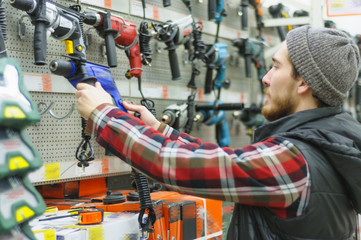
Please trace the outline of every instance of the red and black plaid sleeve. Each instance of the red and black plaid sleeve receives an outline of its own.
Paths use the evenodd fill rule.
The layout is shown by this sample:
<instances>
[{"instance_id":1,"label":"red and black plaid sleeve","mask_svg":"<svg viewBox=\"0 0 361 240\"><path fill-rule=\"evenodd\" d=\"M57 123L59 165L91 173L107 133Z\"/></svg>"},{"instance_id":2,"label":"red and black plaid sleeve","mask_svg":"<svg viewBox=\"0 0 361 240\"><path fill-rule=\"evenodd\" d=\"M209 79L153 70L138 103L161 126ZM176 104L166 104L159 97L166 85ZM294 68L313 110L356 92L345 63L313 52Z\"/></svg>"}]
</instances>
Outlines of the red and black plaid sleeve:
<instances>
[{"instance_id":1,"label":"red and black plaid sleeve","mask_svg":"<svg viewBox=\"0 0 361 240\"><path fill-rule=\"evenodd\" d=\"M221 148L211 142L204 142L185 133L181 133L166 125L162 124L157 131L147 126L140 120L109 105L101 105L93 112L88 122L87 130L97 135L97 142L112 151L121 159L153 179L179 192L209 198L232 202L236 202L256 206L270 207L278 216L286 218L300 215L306 206L309 196L310 181L307 164L299 150L288 140L273 138L237 149Z\"/></svg>"}]
</instances>

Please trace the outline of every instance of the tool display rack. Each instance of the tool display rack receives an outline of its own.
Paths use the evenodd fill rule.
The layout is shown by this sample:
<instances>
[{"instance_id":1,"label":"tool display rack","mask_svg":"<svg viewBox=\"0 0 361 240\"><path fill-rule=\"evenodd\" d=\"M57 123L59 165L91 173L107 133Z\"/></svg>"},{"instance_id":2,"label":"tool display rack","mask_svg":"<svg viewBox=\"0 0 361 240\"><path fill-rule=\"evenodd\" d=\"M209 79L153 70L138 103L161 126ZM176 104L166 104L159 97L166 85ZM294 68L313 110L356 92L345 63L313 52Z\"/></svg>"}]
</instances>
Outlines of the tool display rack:
<instances>
[{"instance_id":1,"label":"tool display rack","mask_svg":"<svg viewBox=\"0 0 361 240\"><path fill-rule=\"evenodd\" d=\"M61 42L51 37L47 38L47 52L46 59L47 65L39 66L34 65L33 48L34 28L25 12L13 8L6 0L3 5L6 10L7 34L6 44L8 51L8 56L18 61L24 73L24 81L34 101L42 113L41 121L37 124L27 128L35 148L40 152L44 164L39 170L32 173L30 178L34 185L40 185L88 178L120 175L129 173L130 168L114 156L106 156L104 150L92 139L96 159L84 170L78 167L75 155L76 149L81 140L81 123L80 116L77 111L76 99L74 95L75 90L65 78L51 74L48 65L53 59L64 59L65 45ZM231 40L241 37L255 37L257 31L253 7L249 7L249 31L241 31L240 20L238 13L239 0L228 0L225 5L228 15L221 24L219 41L228 44L227 50L230 55L227 61L227 68L226 75L231 81L231 88L222 90L221 99L225 102L244 102L246 106L254 102L258 102L260 97L259 82L256 78L256 69L253 67L253 78L246 78L243 58L238 55L237 48L232 46ZM151 43L153 53L151 66L143 66L142 78L143 82L142 86L145 97L154 100L158 118L166 107L171 104L186 100L191 91L186 87L191 75L191 65L186 59L184 46L178 46L177 52L182 80L172 81L168 58L168 53L165 49L165 44L152 38ZM82 11L86 10L89 6L101 9L109 9L112 13L132 22L138 26L143 18L141 1L131 0L112 1L108 0L81 0ZM137 79L126 79L124 75L129 67L129 62L123 50L117 48L116 52L118 64L117 68L110 68L122 98L139 103L140 96L138 89ZM146 4L146 18L149 23L153 21L162 23L168 20L175 21L190 14L181 0L171 0L172 6L164 8L161 0L148 0ZM98 36L94 28L84 24L84 33L87 39L87 60L98 64L107 65L105 54L104 40ZM216 31L216 23L207 20L207 1L193 0L192 5L194 18L203 22L203 30L202 39L205 43L209 44L214 42ZM230 123L231 141L231 147L240 147L249 143L250 139L245 129L240 121L232 119L231 112L227 112L227 119ZM206 69L201 62L201 74L196 77L196 84L199 90L197 95L196 104L212 102L216 98L213 93L205 95L203 89ZM216 142L214 126L194 124L191 135L206 141ZM271 49L280 44L275 28L265 28L263 34ZM54 2L67 6L74 5L75 1L56 0ZM19 36L19 24L25 25L25 31Z\"/></svg>"}]
</instances>

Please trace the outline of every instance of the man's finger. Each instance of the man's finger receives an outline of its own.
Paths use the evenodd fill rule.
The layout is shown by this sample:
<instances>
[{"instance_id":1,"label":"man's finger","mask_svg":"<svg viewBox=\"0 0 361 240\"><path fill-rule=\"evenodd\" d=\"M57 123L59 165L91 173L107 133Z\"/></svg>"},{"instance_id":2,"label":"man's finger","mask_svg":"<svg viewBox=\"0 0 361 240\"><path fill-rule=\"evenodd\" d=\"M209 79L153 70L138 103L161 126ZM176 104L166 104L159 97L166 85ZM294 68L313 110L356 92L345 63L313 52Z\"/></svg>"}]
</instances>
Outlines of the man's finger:
<instances>
[{"instance_id":1,"label":"man's finger","mask_svg":"<svg viewBox=\"0 0 361 240\"><path fill-rule=\"evenodd\" d=\"M81 83L81 82L77 84L76 87L78 90L82 90L91 88L92 86L86 83Z\"/></svg>"},{"instance_id":2,"label":"man's finger","mask_svg":"<svg viewBox=\"0 0 361 240\"><path fill-rule=\"evenodd\" d=\"M128 101L123 101L123 104L126 109L132 111L138 111L140 112L143 106L139 105L135 105L127 102Z\"/></svg>"},{"instance_id":3,"label":"man's finger","mask_svg":"<svg viewBox=\"0 0 361 240\"><path fill-rule=\"evenodd\" d=\"M95 87L99 89L100 87L102 90L102 86L100 82L98 81L95 82Z\"/></svg>"}]
</instances>

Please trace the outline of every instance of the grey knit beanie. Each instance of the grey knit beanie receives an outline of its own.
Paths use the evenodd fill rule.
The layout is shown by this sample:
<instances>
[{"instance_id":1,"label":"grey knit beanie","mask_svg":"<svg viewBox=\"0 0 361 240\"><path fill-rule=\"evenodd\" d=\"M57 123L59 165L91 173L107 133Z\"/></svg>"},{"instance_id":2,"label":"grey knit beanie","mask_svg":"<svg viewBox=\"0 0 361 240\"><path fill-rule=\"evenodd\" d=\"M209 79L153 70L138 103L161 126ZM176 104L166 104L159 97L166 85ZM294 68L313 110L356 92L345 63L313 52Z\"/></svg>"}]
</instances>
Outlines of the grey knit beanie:
<instances>
[{"instance_id":1,"label":"grey knit beanie","mask_svg":"<svg viewBox=\"0 0 361 240\"><path fill-rule=\"evenodd\" d=\"M342 105L347 93L351 88L357 77L360 66L360 56L358 47L351 38L341 31L327 28L313 28L309 26L302 26L290 31L286 37L286 41L289 54L291 61L299 73L312 90L316 97L325 103L331 106L338 106Z\"/></svg>"}]
</instances>

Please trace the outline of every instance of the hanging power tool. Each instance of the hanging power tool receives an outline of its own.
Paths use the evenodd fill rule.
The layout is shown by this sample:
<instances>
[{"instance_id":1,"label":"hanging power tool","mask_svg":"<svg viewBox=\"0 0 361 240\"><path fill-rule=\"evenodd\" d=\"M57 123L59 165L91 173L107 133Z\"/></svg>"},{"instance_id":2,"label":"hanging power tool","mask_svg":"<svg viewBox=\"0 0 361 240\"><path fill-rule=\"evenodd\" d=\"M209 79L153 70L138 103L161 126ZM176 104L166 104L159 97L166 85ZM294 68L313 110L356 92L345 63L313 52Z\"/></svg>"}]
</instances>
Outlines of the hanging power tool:
<instances>
[{"instance_id":1,"label":"hanging power tool","mask_svg":"<svg viewBox=\"0 0 361 240\"><path fill-rule=\"evenodd\" d=\"M204 90L204 94L208 94L214 89L218 90L218 94L217 99L219 99L220 95L220 91L222 87L227 89L230 85L230 81L226 77L226 61L229 56L227 49L227 44L223 43L216 43L208 45L205 53L203 56L203 61L207 64L207 69ZM215 80L213 80L213 70L217 70L217 74Z\"/></svg>"},{"instance_id":2,"label":"hanging power tool","mask_svg":"<svg viewBox=\"0 0 361 240\"><path fill-rule=\"evenodd\" d=\"M108 11L104 12L96 8L97 13L91 12L84 12L84 23L94 26L100 36L106 39L106 37L114 39L111 41L106 41L106 45L112 45L112 47L116 46L120 48L124 48L124 50L129 60L130 64L130 69L127 71L126 76L128 78L141 76L142 68L140 51L139 47L138 40L136 25L131 22L126 20L119 16L116 16ZM108 33L112 33L111 35Z\"/></svg>"},{"instance_id":3,"label":"hanging power tool","mask_svg":"<svg viewBox=\"0 0 361 240\"><path fill-rule=\"evenodd\" d=\"M157 24L153 22L152 25L156 33L156 38L160 41L164 42L168 46L164 49L168 50L168 54L170 65L172 76L172 80L178 80L181 78L176 50L177 46L183 44L187 42L191 36L192 30L192 16L190 15L188 16L173 22L169 20L162 24Z\"/></svg>"},{"instance_id":4,"label":"hanging power tool","mask_svg":"<svg viewBox=\"0 0 361 240\"><path fill-rule=\"evenodd\" d=\"M177 103L179 104L174 104L170 105L164 110L162 115L161 117L161 121L167 124L175 129L180 130L185 127L185 126L187 122L187 118L188 104L186 103Z\"/></svg>"},{"instance_id":5,"label":"hanging power tool","mask_svg":"<svg viewBox=\"0 0 361 240\"><path fill-rule=\"evenodd\" d=\"M138 84L139 90L142 96L141 103L150 111L155 115L154 102L144 97L141 88L142 60L142 58L138 42L138 36L136 26L135 24L131 22L126 20L119 16L111 15L110 12L103 12L98 9L94 9L98 11L97 13L92 12L88 12L84 13L84 23L91 25L95 27L100 36L104 37L109 36L108 33L111 32L112 34L113 42L109 41L105 44L111 44L120 48L123 48L129 60L130 64L130 69L126 72L125 76L129 79L135 76L138 80Z\"/></svg>"},{"instance_id":6,"label":"hanging power tool","mask_svg":"<svg viewBox=\"0 0 361 240\"><path fill-rule=\"evenodd\" d=\"M260 83L261 91L262 95L263 93L263 89L264 87L262 81L263 77L266 73L267 71L264 56L264 46L268 46L267 45L264 41L256 39L246 38L237 38L239 39L234 39L232 42L234 46L238 48L238 52L240 56L244 57L245 63L246 77L251 78L252 76L252 72L251 65L252 61L257 70L257 78Z\"/></svg>"},{"instance_id":7,"label":"hanging power tool","mask_svg":"<svg viewBox=\"0 0 361 240\"><path fill-rule=\"evenodd\" d=\"M230 142L230 137L228 124L226 120L226 115L225 110L239 110L243 109L244 105L243 103L229 103L223 104L221 100L216 100L215 102L207 103L209 104L198 106L200 105L195 105L196 114L194 120L196 122L200 122L205 124L209 126L214 125L216 126L216 139L219 146L224 147L229 146Z\"/></svg>"},{"instance_id":8,"label":"hanging power tool","mask_svg":"<svg viewBox=\"0 0 361 240\"><path fill-rule=\"evenodd\" d=\"M76 57L85 60L85 46L82 31L81 21L76 11L69 8L59 7L61 6L46 0L40 0L36 1L32 0L10 0L10 4L14 7L21 10L26 11L32 20L32 22L35 26L34 39L34 56L36 65L46 65L45 58L47 46L47 37L48 33L56 39L65 41L66 49L68 55ZM78 5L74 5L74 10Z\"/></svg>"},{"instance_id":9,"label":"hanging power tool","mask_svg":"<svg viewBox=\"0 0 361 240\"><path fill-rule=\"evenodd\" d=\"M281 3L279 3L275 5L271 5L268 10L269 10L269 12L272 16L274 18L288 18L289 16L286 10L285 11L285 6ZM286 27L284 26L277 26L277 28L278 34L282 42L283 41L284 41L288 30L289 32L292 28L290 25ZM287 32L286 30L287 27Z\"/></svg>"}]
</instances>

